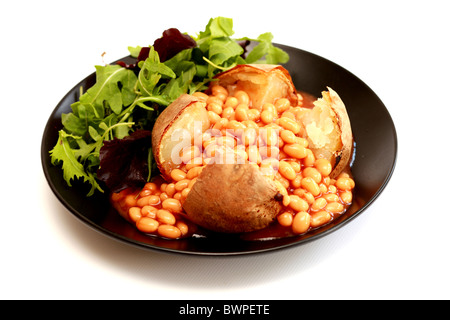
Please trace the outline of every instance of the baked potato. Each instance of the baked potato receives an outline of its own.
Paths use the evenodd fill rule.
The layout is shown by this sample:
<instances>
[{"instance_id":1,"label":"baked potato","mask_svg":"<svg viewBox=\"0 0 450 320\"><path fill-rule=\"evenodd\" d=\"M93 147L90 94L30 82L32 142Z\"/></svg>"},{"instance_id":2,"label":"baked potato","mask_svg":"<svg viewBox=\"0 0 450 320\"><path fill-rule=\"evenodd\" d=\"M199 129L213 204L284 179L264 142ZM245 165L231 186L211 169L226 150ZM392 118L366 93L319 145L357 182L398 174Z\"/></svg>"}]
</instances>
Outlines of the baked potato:
<instances>
[{"instance_id":1,"label":"baked potato","mask_svg":"<svg viewBox=\"0 0 450 320\"><path fill-rule=\"evenodd\" d=\"M292 145L299 155L277 159L269 159L273 174L263 173L262 164L267 165L267 158L253 163L247 159L242 163L210 164L203 162L197 176L189 180L189 187L183 187L190 192L180 193L183 215L194 223L209 230L225 233L239 233L260 230L270 225L279 215L282 210L287 210L292 213L307 211L311 213L311 225L319 225L311 200L301 200L299 195L312 194L318 198L323 192L324 178L330 184L331 179L337 179L348 165L351 158L353 139L350 123L344 104L336 92L330 88L322 93L322 97L316 100L313 108L301 108L301 96L297 91L287 70L280 66L268 65L241 65L218 75L211 85L211 92L213 86L222 86L230 96L239 91L245 91L249 97L249 109L256 109L258 113L268 106L275 108L279 100L288 101L289 110L281 112L268 127L285 129L278 120L284 117L287 122L293 123L303 130L295 130ZM180 179L175 179L172 173L175 169L186 168L186 163L181 163L177 160L182 150L194 145L194 138L217 125L210 117L206 99L186 94L180 97L162 112L155 123L152 136L152 148L155 160L164 178L176 188L176 184L185 181L184 177L189 175L187 168ZM322 170L318 180L313 176L309 177L300 170L305 167L314 168L316 159L325 159L329 162L330 170ZM260 139L255 142L255 147L267 147L268 142ZM295 182L296 178L302 179L305 175L309 182ZM224 130L225 126L219 130L224 136L231 136ZM301 190L295 194L289 194L289 190ZM304 151L308 148L313 152L312 156ZM244 146L249 150L250 146Z\"/></svg>"}]
</instances>

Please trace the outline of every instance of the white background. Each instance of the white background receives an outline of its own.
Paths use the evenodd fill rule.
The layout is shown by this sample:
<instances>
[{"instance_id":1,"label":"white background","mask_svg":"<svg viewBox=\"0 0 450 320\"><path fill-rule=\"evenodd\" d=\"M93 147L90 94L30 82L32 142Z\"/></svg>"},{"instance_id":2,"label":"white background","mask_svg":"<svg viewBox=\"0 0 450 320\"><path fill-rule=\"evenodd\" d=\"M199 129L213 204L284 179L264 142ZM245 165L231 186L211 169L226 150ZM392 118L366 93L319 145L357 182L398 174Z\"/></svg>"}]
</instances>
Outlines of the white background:
<instances>
[{"instance_id":1,"label":"white background","mask_svg":"<svg viewBox=\"0 0 450 320\"><path fill-rule=\"evenodd\" d=\"M449 246L450 242L449 133L450 83L448 1L283 1L72 1L16 1L2 2L0 12L1 48L0 53L1 167L0 296L4 299L448 299L450 280ZM274 34L274 41L313 52L337 63L356 75L374 90L387 107L395 123L399 141L398 161L393 177L382 195L363 215L332 234L306 245L260 255L206 258L142 250L110 239L84 225L59 203L48 186L41 167L40 148L42 134L49 115L66 92L103 62L101 54L106 51L104 62L111 62L128 54L127 46L150 45L166 28L175 27L192 34L203 30L211 16L233 17L236 36L255 37L268 30Z\"/></svg>"}]
</instances>

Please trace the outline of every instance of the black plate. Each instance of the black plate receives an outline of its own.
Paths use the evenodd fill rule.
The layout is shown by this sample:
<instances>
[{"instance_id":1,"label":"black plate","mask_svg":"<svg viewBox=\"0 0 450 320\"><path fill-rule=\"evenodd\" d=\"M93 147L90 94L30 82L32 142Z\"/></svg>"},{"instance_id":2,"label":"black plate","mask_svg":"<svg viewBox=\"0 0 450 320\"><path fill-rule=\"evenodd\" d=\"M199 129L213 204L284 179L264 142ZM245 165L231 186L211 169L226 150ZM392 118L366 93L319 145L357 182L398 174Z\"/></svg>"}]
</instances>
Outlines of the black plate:
<instances>
[{"instance_id":1,"label":"black plate","mask_svg":"<svg viewBox=\"0 0 450 320\"><path fill-rule=\"evenodd\" d=\"M180 253L202 255L233 255L263 252L306 243L324 236L348 223L364 211L381 193L390 179L395 166L397 151L397 137L393 122L384 104L370 88L353 74L331 61L305 51L282 45L277 45L290 54L290 61L285 66L289 71L297 88L317 96L329 86L339 94L347 108L356 142L356 153L352 168L356 184L354 203L347 213L327 226L302 236L262 241L246 241L237 236L212 235L173 241L147 236L138 231L114 212L108 202L107 196L97 193L94 197L86 198L87 190L83 184L68 187L63 179L61 167L51 166L49 152L55 145L61 125L61 113L71 112L70 105L78 100L80 85L86 90L95 83L95 74L91 74L69 91L52 112L44 131L41 149L41 156L44 173L53 192L66 208L85 223L101 233L129 244L144 248Z\"/></svg>"}]
</instances>

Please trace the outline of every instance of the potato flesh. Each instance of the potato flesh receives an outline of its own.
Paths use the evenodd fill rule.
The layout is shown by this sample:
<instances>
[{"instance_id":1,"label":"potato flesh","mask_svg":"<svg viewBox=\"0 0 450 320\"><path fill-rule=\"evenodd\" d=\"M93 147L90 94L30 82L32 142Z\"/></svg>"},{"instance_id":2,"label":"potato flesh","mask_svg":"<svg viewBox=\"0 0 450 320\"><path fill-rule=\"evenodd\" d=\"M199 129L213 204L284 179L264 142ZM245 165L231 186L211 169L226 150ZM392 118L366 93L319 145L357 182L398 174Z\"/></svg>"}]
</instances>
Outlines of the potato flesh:
<instances>
[{"instance_id":1,"label":"potato flesh","mask_svg":"<svg viewBox=\"0 0 450 320\"><path fill-rule=\"evenodd\" d=\"M170 127L164 136L161 140L160 157L162 163L175 159L182 148L192 145L194 137L199 136L210 127L210 123L208 117L206 109L202 104L196 103L186 108Z\"/></svg>"}]
</instances>

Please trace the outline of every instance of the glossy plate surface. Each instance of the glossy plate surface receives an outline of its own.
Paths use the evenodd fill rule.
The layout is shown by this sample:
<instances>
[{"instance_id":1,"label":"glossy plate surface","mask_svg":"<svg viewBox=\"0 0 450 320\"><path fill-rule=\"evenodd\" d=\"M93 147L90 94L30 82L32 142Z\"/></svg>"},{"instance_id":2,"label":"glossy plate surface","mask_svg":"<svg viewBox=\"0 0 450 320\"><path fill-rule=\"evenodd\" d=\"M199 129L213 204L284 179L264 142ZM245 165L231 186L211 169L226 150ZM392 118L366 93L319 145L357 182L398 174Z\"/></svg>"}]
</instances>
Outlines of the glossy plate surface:
<instances>
[{"instance_id":1,"label":"glossy plate surface","mask_svg":"<svg viewBox=\"0 0 450 320\"><path fill-rule=\"evenodd\" d=\"M177 253L203 255L234 255L264 252L302 244L329 234L351 221L369 207L384 189L391 177L395 166L397 153L397 137L394 124L388 111L382 102L370 88L354 75L338 65L324 58L302 50L282 45L277 45L289 53L291 59L285 66L290 73L297 89L318 96L329 86L339 94L347 107L356 144L356 152L352 170L356 184L354 202L348 212L328 225L302 236L260 241L247 241L238 236L211 235L206 237L196 237L180 240L166 240L142 234L118 215L109 204L107 195L100 194L87 198L87 190L84 185L75 183L69 188L63 178L61 167L51 166L49 152L56 143L61 125L61 114L71 112L70 105L79 99L80 85L86 90L95 83L95 74L89 75L68 92L56 107L50 116L43 134L41 150L41 156L44 173L51 189L62 204L73 214L86 224L98 231L113 238L138 247Z\"/></svg>"}]
</instances>

